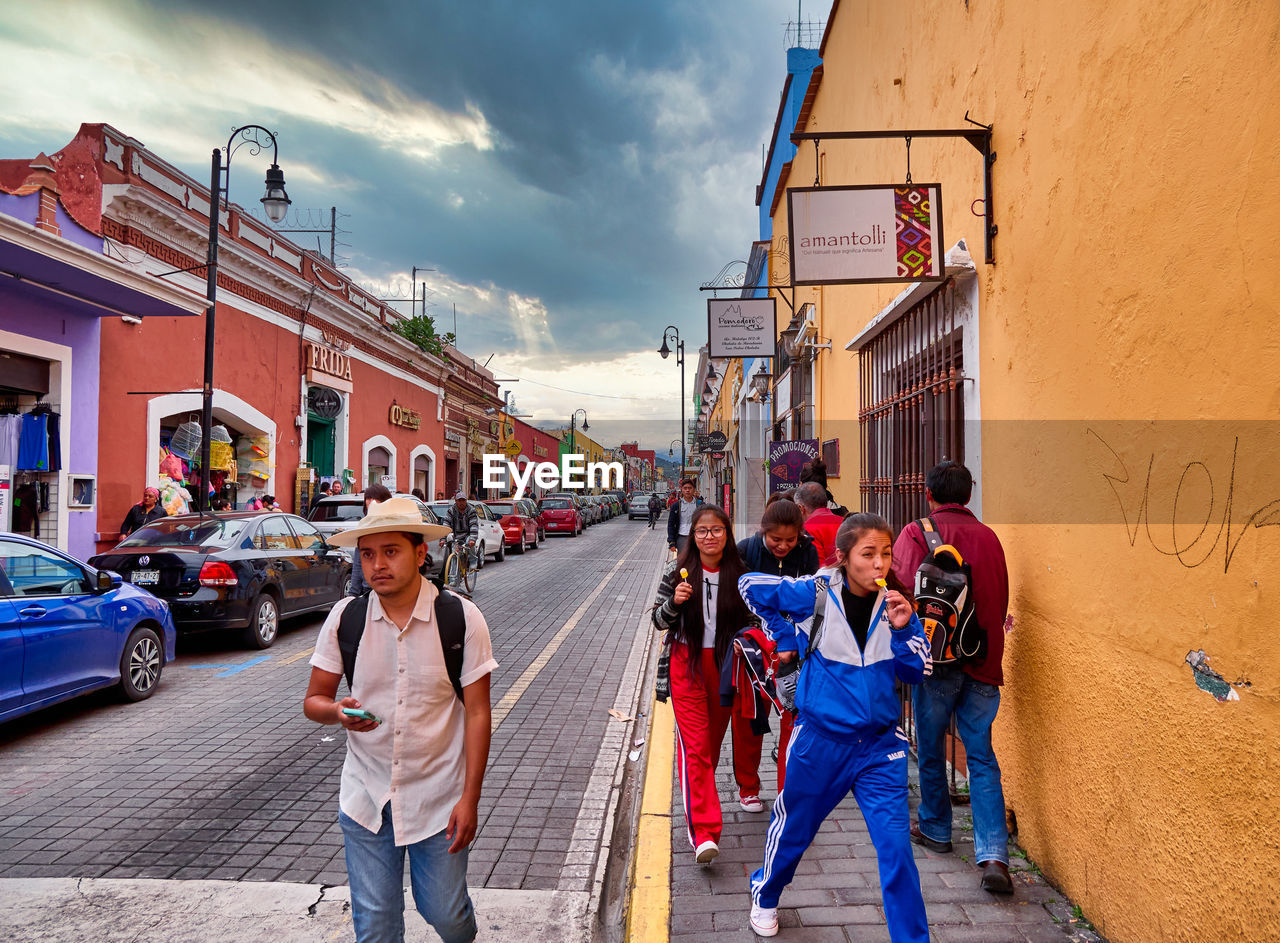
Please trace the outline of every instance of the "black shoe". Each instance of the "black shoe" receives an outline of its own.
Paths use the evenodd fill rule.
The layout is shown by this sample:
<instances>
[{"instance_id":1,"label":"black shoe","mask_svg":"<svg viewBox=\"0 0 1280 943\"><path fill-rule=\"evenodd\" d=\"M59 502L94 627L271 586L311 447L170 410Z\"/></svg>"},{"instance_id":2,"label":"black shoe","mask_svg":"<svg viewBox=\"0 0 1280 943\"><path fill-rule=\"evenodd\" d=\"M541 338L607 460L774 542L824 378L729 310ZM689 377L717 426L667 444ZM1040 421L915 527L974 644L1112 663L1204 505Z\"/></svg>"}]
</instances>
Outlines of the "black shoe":
<instances>
[{"instance_id":1,"label":"black shoe","mask_svg":"<svg viewBox=\"0 0 1280 943\"><path fill-rule=\"evenodd\" d=\"M910 840L914 843L925 847L933 851L940 853L951 853L953 844L949 841L941 842L928 837L922 833L917 825L913 824L910 829Z\"/></svg>"},{"instance_id":2,"label":"black shoe","mask_svg":"<svg viewBox=\"0 0 1280 943\"><path fill-rule=\"evenodd\" d=\"M1015 891L1007 866L1002 862L993 860L981 863L982 874L981 883L981 888L992 893L1011 894Z\"/></svg>"}]
</instances>

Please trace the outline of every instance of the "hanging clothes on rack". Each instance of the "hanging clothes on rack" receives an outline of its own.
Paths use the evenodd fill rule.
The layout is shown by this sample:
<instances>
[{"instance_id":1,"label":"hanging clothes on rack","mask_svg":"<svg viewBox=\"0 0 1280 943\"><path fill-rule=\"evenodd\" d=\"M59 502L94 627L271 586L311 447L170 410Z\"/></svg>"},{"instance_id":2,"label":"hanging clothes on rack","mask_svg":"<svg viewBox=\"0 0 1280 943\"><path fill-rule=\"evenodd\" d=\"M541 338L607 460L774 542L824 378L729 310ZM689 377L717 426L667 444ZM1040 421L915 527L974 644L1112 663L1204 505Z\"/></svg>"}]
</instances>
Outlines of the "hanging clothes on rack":
<instances>
[{"instance_id":1,"label":"hanging clothes on rack","mask_svg":"<svg viewBox=\"0 0 1280 943\"><path fill-rule=\"evenodd\" d=\"M52 411L47 414L48 457L48 466L46 470L50 472L57 472L61 470L60 414Z\"/></svg>"},{"instance_id":2,"label":"hanging clothes on rack","mask_svg":"<svg viewBox=\"0 0 1280 943\"><path fill-rule=\"evenodd\" d=\"M48 412L34 410L22 416L18 450L17 470L44 472L49 470Z\"/></svg>"},{"instance_id":3,"label":"hanging clothes on rack","mask_svg":"<svg viewBox=\"0 0 1280 943\"><path fill-rule=\"evenodd\" d=\"M38 490L35 483L30 481L24 481L16 488L13 498L13 513L12 526L14 532L39 538L39 499Z\"/></svg>"},{"instance_id":4,"label":"hanging clothes on rack","mask_svg":"<svg viewBox=\"0 0 1280 943\"><path fill-rule=\"evenodd\" d=\"M0 465L16 466L17 461L22 419L22 415L17 413L0 414Z\"/></svg>"}]
</instances>

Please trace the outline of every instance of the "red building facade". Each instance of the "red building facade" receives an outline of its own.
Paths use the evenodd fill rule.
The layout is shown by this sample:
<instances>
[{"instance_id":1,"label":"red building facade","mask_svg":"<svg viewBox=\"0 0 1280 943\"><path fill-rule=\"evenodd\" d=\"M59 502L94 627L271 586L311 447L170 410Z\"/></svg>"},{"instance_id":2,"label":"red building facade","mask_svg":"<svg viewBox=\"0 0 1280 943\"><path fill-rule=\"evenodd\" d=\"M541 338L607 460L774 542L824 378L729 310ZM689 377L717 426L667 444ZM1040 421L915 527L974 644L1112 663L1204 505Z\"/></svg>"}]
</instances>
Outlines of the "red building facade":
<instances>
[{"instance_id":1,"label":"red building facade","mask_svg":"<svg viewBox=\"0 0 1280 943\"><path fill-rule=\"evenodd\" d=\"M400 315L362 290L320 256L300 248L234 204L222 213L214 373L214 443L222 442L211 462L213 486L237 508L263 494L272 494L285 509L304 512L318 485L337 478L349 492L379 481L404 492L417 487L430 497L444 484L444 391L453 371L445 361L420 350L391 330ZM205 316L102 319L101 336L98 546L115 542L120 522L144 485L162 483L161 472L184 476L196 502L205 483L191 462L190 423L200 424ZM104 251L140 272L157 275L199 297L204 295L210 191L111 126L86 124L68 146L51 158L66 210L83 227L104 237Z\"/></svg>"}]
</instances>

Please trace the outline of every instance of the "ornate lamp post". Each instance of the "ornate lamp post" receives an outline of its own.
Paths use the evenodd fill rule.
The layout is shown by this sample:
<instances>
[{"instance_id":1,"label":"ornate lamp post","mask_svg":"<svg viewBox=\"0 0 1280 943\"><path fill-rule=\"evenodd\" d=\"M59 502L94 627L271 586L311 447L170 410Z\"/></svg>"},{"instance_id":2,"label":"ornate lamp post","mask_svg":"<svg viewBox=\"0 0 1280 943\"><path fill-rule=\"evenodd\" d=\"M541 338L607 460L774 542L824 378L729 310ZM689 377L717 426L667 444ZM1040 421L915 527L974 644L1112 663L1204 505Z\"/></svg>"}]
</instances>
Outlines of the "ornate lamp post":
<instances>
[{"instance_id":1,"label":"ornate lamp post","mask_svg":"<svg viewBox=\"0 0 1280 943\"><path fill-rule=\"evenodd\" d=\"M583 417L583 422L582 427L584 432L589 430L589 426L587 420L587 415L585 409L580 408L571 413L571 438L570 447L571 451L576 451L576 418L579 412Z\"/></svg>"},{"instance_id":2,"label":"ornate lamp post","mask_svg":"<svg viewBox=\"0 0 1280 943\"><path fill-rule=\"evenodd\" d=\"M202 435L200 449L203 491L199 506L202 510L208 506L211 477L210 460L210 444L212 425L213 379L218 253L221 211L229 201L229 171L231 158L241 146L248 145L255 156L269 143L273 151L272 163L266 175L266 190L261 202L270 221L277 224L284 219L291 202L285 189L284 176L277 162L277 141L272 132L258 125L247 125L237 129L231 134L226 147L226 163L224 169L221 149L213 149L211 164L209 231L207 262L207 305L205 333L202 402Z\"/></svg>"},{"instance_id":3,"label":"ornate lamp post","mask_svg":"<svg viewBox=\"0 0 1280 943\"><path fill-rule=\"evenodd\" d=\"M682 478L685 472L687 430L685 426L685 396L684 383L685 347L684 343L680 338L678 329L673 325L668 325L664 331L662 346L657 351L664 360L668 358L671 352L668 342L669 336L675 343L677 354L677 363L680 371L681 387L680 399L681 405L681 463L680 474Z\"/></svg>"}]
</instances>

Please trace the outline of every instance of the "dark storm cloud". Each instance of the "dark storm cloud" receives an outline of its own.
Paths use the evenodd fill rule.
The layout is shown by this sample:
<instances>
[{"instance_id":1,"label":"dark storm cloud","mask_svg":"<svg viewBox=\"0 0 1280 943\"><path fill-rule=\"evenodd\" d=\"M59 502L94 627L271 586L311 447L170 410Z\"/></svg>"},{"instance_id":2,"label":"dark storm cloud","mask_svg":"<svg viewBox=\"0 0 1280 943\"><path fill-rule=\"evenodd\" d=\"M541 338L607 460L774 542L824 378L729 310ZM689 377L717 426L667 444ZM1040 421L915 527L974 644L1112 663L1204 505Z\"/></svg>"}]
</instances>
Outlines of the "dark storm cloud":
<instances>
[{"instance_id":1,"label":"dark storm cloud","mask_svg":"<svg viewBox=\"0 0 1280 943\"><path fill-rule=\"evenodd\" d=\"M655 346L662 325L673 319L698 336L705 309L696 287L731 258L742 258L756 233L752 199L760 145L770 130L785 65L781 25L792 9L768 2L682 3L276 3L264 19L262 4L235 0L216 5L168 3L151 8L158 33L210 16L232 29L271 35L276 47L369 79L360 89L374 105L390 93L429 102L455 113L478 110L492 131L491 151L455 144L431 160L416 159L338 129L290 120L288 105L263 88L263 110L275 111L290 152L337 177L358 180L356 189L335 193L295 186L296 203L319 206L335 203L349 214L352 267L376 277L428 263L458 282L499 287L545 304L554 347L588 357ZM475 353L519 342L519 332L499 315L474 320L469 344Z\"/></svg>"}]
</instances>

